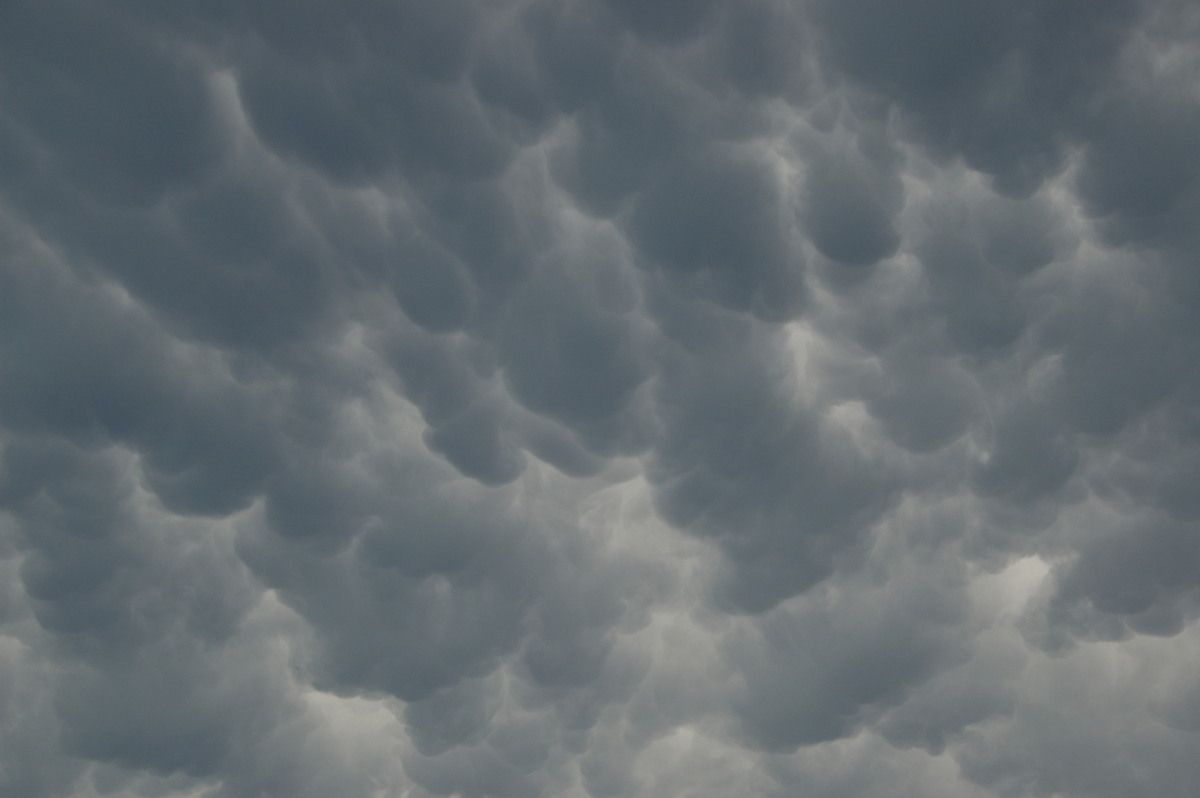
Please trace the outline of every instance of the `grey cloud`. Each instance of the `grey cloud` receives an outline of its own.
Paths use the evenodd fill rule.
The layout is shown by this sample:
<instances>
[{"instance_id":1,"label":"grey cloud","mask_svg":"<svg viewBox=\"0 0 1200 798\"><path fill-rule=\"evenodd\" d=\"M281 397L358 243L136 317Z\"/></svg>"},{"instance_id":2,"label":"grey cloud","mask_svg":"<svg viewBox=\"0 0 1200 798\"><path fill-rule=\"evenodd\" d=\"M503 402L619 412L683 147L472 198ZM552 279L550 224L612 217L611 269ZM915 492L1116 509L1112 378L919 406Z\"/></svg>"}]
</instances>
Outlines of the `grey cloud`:
<instances>
[{"instance_id":1,"label":"grey cloud","mask_svg":"<svg viewBox=\"0 0 1200 798\"><path fill-rule=\"evenodd\" d=\"M845 136L830 136L836 141L830 146L815 142L799 144L802 160L812 164L806 178L802 217L814 246L828 258L850 266L867 266L894 254L901 242L892 220L903 204L903 189L895 170L897 156L879 134L869 131L861 136L856 147L842 151Z\"/></svg>"},{"instance_id":2,"label":"grey cloud","mask_svg":"<svg viewBox=\"0 0 1200 798\"><path fill-rule=\"evenodd\" d=\"M719 41L718 50L725 71L736 86L746 94L782 95L801 94L808 88L808 78L803 59L808 44L807 33L801 11L796 5L765 0L753 0L749 2L723 5L717 34Z\"/></svg>"},{"instance_id":3,"label":"grey cloud","mask_svg":"<svg viewBox=\"0 0 1200 798\"><path fill-rule=\"evenodd\" d=\"M23 720L29 732L50 721L58 741L30 764L34 773L48 752L57 751L66 774L86 759L161 774L181 771L199 778L252 779L235 765L237 749L292 718L298 710L288 685L269 669L253 664L263 656L254 637L239 639L242 623L259 596L228 543L204 531L203 524L178 519L164 525L135 500L126 456L108 450L87 455L62 442L29 441L5 447L6 473L27 486L5 496L5 505L22 529L20 581L43 636L17 632L41 657L51 657L57 665L46 674L54 708ZM47 779L42 788L55 792L70 787ZM20 781L8 786L16 795L22 789ZM35 795L42 792L31 783L25 784Z\"/></svg>"},{"instance_id":4,"label":"grey cloud","mask_svg":"<svg viewBox=\"0 0 1200 798\"><path fill-rule=\"evenodd\" d=\"M978 390L966 373L943 359L914 357L907 353L899 352L887 359L887 382L880 392L868 401L867 406L874 416L881 420L890 437L905 448L918 452L934 451L951 443L965 432L979 402Z\"/></svg>"},{"instance_id":5,"label":"grey cloud","mask_svg":"<svg viewBox=\"0 0 1200 798\"><path fill-rule=\"evenodd\" d=\"M629 26L639 34L654 40L675 41L689 38L697 34L709 14L714 3L710 0L670 0L660 3L638 3L631 0L605 0Z\"/></svg>"},{"instance_id":6,"label":"grey cloud","mask_svg":"<svg viewBox=\"0 0 1200 798\"><path fill-rule=\"evenodd\" d=\"M822 426L818 417L792 397L787 355L776 335L753 320L735 320L692 311L690 340L681 341L678 354L664 365L660 391L663 436L650 464L649 477L656 486L658 507L666 519L712 539L732 558L725 590L731 604L759 612L827 577L842 551L854 551L870 524L892 499L896 476L887 461L863 454L849 437Z\"/></svg>"},{"instance_id":7,"label":"grey cloud","mask_svg":"<svg viewBox=\"0 0 1200 798\"><path fill-rule=\"evenodd\" d=\"M1179 634L1200 609L1195 573L1195 523L1173 523L1151 516L1134 524L1116 519L1097 519L1094 533L1080 544L1078 558L1063 567L1054 584L1054 592L1027 622L1030 636L1041 645L1055 651L1073 644L1075 640L1125 640L1134 634L1170 637Z\"/></svg>"},{"instance_id":8,"label":"grey cloud","mask_svg":"<svg viewBox=\"0 0 1200 798\"><path fill-rule=\"evenodd\" d=\"M505 428L506 417L504 404L489 386L490 354L473 352L469 342L454 342L413 337L400 339L389 345L390 360L411 400L418 405L429 428L424 435L427 445L444 456L462 472L487 482L503 483L514 479L523 468L523 459ZM482 374L472 366L472 361L485 367Z\"/></svg>"},{"instance_id":9,"label":"grey cloud","mask_svg":"<svg viewBox=\"0 0 1200 798\"><path fill-rule=\"evenodd\" d=\"M784 320L797 314L805 298L802 257L791 246L789 225L781 209L780 189L766 164L725 148L713 148L667 165L662 174L638 196L628 223L631 237L644 254L681 282L685 291L737 310L748 310L769 320Z\"/></svg>"},{"instance_id":10,"label":"grey cloud","mask_svg":"<svg viewBox=\"0 0 1200 798\"><path fill-rule=\"evenodd\" d=\"M536 60L556 104L565 111L572 112L589 103L600 93L609 88L614 77L617 59L624 47L624 41L611 14L600 3L573 3L562 0L540 0L531 4L524 19Z\"/></svg>"},{"instance_id":11,"label":"grey cloud","mask_svg":"<svg viewBox=\"0 0 1200 798\"><path fill-rule=\"evenodd\" d=\"M1004 194L1028 194L1059 168L1068 142L1087 111L1088 98L1103 90L1137 10L1137 4L1120 0L1097 5L1070 2L993 4L981 2L956 3L933 0L899 5L866 0L847 3L823 2L816 5L815 15L829 59L865 85L898 101L912 116L923 138L938 150L961 154L971 166L993 177L995 186Z\"/></svg>"},{"instance_id":12,"label":"grey cloud","mask_svg":"<svg viewBox=\"0 0 1200 798\"><path fill-rule=\"evenodd\" d=\"M1197 17L1185 3L616 0L99 3L58 0L0 8L0 796L641 795L1185 796L1196 793L1196 643L1197 293Z\"/></svg>"},{"instance_id":13,"label":"grey cloud","mask_svg":"<svg viewBox=\"0 0 1200 798\"><path fill-rule=\"evenodd\" d=\"M751 633L735 634L727 643L748 687L737 699L737 707L746 735L765 750L785 750L851 735L867 707L900 703L909 691L963 654L955 627L964 621L959 586L952 577L940 584L930 583L919 571L888 579L886 597L862 584L840 596L816 597L794 612L785 605L770 612Z\"/></svg>"},{"instance_id":14,"label":"grey cloud","mask_svg":"<svg viewBox=\"0 0 1200 798\"><path fill-rule=\"evenodd\" d=\"M284 60L270 52L251 59L239 81L249 117L263 140L281 153L310 163L333 177L352 184L361 183L397 166L418 172L431 168L459 178L478 178L495 174L511 155L506 143L490 130L475 97L439 83L412 82L402 71L388 77L386 60L378 72L357 73L353 66L311 67ZM326 86L323 92L312 92L313 86Z\"/></svg>"},{"instance_id":15,"label":"grey cloud","mask_svg":"<svg viewBox=\"0 0 1200 798\"><path fill-rule=\"evenodd\" d=\"M1014 710L1019 693L1018 686L1024 653L1020 643L1009 640L984 639L978 642L968 661L942 670L927 682L913 686L903 702L884 714L877 728L884 739L902 750L915 746L938 756L950 745L962 739L965 731L976 724L1010 716Z\"/></svg>"},{"instance_id":16,"label":"grey cloud","mask_svg":"<svg viewBox=\"0 0 1200 798\"><path fill-rule=\"evenodd\" d=\"M1168 74L1154 81L1154 87L1147 92L1142 81L1149 77L1136 73L1125 78L1130 85L1122 86L1102 106L1086 144L1083 166L1079 178L1079 191L1089 214L1099 219L1102 232L1115 241L1167 241L1181 235L1185 243L1189 234L1180 223L1196 202L1195 134L1200 118L1182 91L1190 78L1185 71L1177 75Z\"/></svg>"},{"instance_id":17,"label":"grey cloud","mask_svg":"<svg viewBox=\"0 0 1200 798\"><path fill-rule=\"evenodd\" d=\"M1026 696L1010 719L977 729L966 740L958 758L968 779L987 785L997 795L1051 794L1055 791L1083 795L1116 796L1151 788L1168 795L1188 795L1196 788L1197 775L1193 757L1194 741L1145 714L1142 706L1118 686L1124 683L1076 659L1039 664L1026 678ZM1015 745L1017 736L1035 744ZM1052 693L1059 697L1054 703L1043 700ZM1168 771L1173 775L1167 780L1160 776Z\"/></svg>"},{"instance_id":18,"label":"grey cloud","mask_svg":"<svg viewBox=\"0 0 1200 798\"><path fill-rule=\"evenodd\" d=\"M64 2L10 4L4 11L5 72L22 77L5 82L6 115L31 142L23 157L38 163L37 145L53 150L55 165L74 185L105 202L152 205L170 188L194 180L213 166L220 151L218 129L201 67L144 26L130 24L104 9L68 0Z\"/></svg>"},{"instance_id":19,"label":"grey cloud","mask_svg":"<svg viewBox=\"0 0 1200 798\"><path fill-rule=\"evenodd\" d=\"M167 505L189 512L224 513L243 505L262 480L273 457L270 433L261 412L227 376L197 356L194 366L176 356L152 330L144 313L121 311L115 298L98 290L56 285L53 265L34 261L6 272L11 290L7 299L14 328L6 346L5 381L8 390L3 413L10 428L39 432L55 431L85 446L116 439L144 447L146 479Z\"/></svg>"},{"instance_id":20,"label":"grey cloud","mask_svg":"<svg viewBox=\"0 0 1200 798\"><path fill-rule=\"evenodd\" d=\"M1000 348L1013 344L1026 326L1027 320L1014 284L984 259L976 243L954 233L934 233L923 242L918 252L928 276L933 300L943 311L948 333L960 347L970 350L984 350Z\"/></svg>"},{"instance_id":21,"label":"grey cloud","mask_svg":"<svg viewBox=\"0 0 1200 798\"><path fill-rule=\"evenodd\" d=\"M1039 499L1063 486L1074 473L1079 461L1079 454L1069 434L1055 428L1053 416L1037 405L1019 404L995 417L996 446L985 462L977 466L974 474L976 485L985 494L1005 496L1011 500L1028 501Z\"/></svg>"},{"instance_id":22,"label":"grey cloud","mask_svg":"<svg viewBox=\"0 0 1200 798\"><path fill-rule=\"evenodd\" d=\"M677 68L667 55L631 45L621 48L613 61L611 76L597 92L593 102L576 112L574 140L556 152L556 177L586 211L608 218L621 210L624 201L654 175L658 166L670 166L674 157L702 150L713 141L733 142L767 126L765 110L734 95L725 98L689 76L687 68Z\"/></svg>"},{"instance_id":23,"label":"grey cloud","mask_svg":"<svg viewBox=\"0 0 1200 798\"><path fill-rule=\"evenodd\" d=\"M621 251L602 239L582 241L575 251L545 253L542 267L530 275L522 287L511 297L499 333L506 381L516 399L533 411L568 423L593 421L622 411L645 378L639 344L628 320L638 300L628 267L620 261Z\"/></svg>"},{"instance_id":24,"label":"grey cloud","mask_svg":"<svg viewBox=\"0 0 1200 798\"><path fill-rule=\"evenodd\" d=\"M387 691L407 699L421 698L445 685L489 672L516 644L527 605L536 597L537 583L528 575L539 559L537 546L511 519L498 528L464 508L446 517L433 508L407 501L403 493L372 508L377 519L367 526L361 546L331 554L300 539L292 542L290 528L280 527L282 534L257 525L244 536L241 552L257 574L280 592L281 598L321 631L314 654L313 675L324 687L354 692ZM417 470L404 478L412 490L436 491L436 481ZM327 536L340 530L326 528L319 533ZM453 624L444 630L441 617ZM473 513L486 513L486 503Z\"/></svg>"}]
</instances>

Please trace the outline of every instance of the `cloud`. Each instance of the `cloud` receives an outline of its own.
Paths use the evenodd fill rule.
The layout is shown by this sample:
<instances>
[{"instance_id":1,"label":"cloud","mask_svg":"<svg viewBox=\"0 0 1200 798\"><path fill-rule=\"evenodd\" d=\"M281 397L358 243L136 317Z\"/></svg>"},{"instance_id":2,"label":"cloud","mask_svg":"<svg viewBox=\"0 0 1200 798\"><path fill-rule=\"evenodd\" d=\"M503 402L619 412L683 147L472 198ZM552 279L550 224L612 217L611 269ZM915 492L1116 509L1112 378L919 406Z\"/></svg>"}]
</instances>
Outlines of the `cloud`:
<instances>
[{"instance_id":1,"label":"cloud","mask_svg":"<svg viewBox=\"0 0 1200 798\"><path fill-rule=\"evenodd\" d=\"M1197 793L1196 619L1200 617L1196 301L1200 24L1188 3L585 0L146 3L11 0L0 11L0 796L579 796L717 795L1189 796Z\"/></svg>"}]
</instances>

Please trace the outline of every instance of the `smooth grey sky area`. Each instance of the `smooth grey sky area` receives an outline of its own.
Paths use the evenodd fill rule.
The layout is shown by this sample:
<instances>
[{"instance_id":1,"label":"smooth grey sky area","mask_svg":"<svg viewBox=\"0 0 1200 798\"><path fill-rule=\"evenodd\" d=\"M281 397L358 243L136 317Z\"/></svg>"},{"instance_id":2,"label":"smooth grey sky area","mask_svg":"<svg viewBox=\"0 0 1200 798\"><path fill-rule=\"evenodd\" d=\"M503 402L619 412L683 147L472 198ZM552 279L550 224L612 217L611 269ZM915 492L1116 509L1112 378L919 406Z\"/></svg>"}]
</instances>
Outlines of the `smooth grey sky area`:
<instances>
[{"instance_id":1,"label":"smooth grey sky area","mask_svg":"<svg viewBox=\"0 0 1200 798\"><path fill-rule=\"evenodd\" d=\"M1200 791L1200 4L1177 0L0 0L0 798L1196 798Z\"/></svg>"}]
</instances>

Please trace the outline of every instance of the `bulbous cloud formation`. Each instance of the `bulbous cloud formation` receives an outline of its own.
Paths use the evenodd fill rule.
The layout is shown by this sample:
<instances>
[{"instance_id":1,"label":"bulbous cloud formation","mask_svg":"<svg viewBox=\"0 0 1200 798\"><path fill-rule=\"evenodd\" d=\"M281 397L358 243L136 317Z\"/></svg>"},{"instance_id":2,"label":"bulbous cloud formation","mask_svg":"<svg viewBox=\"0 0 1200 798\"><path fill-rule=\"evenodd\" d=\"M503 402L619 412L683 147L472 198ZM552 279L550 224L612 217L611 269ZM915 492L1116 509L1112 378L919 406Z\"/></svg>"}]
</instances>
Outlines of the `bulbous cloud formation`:
<instances>
[{"instance_id":1,"label":"bulbous cloud formation","mask_svg":"<svg viewBox=\"0 0 1200 798\"><path fill-rule=\"evenodd\" d=\"M0 4L0 798L646 796L1195 797L1200 787L1200 93L1200 12L1175 0L116 0L7 0Z\"/></svg>"}]
</instances>

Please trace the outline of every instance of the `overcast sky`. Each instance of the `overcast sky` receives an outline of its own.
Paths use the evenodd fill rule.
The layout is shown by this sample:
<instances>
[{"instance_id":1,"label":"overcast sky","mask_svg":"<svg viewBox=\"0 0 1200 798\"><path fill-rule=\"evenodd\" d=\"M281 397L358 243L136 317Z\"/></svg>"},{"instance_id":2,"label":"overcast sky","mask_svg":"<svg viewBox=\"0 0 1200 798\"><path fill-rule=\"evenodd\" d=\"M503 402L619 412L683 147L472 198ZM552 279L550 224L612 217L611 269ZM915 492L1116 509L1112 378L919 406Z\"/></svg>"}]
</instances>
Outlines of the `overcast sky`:
<instances>
[{"instance_id":1,"label":"overcast sky","mask_svg":"<svg viewBox=\"0 0 1200 798\"><path fill-rule=\"evenodd\" d=\"M1200 5L1177 0L0 0L0 798L1195 798L1200 785Z\"/></svg>"}]
</instances>

